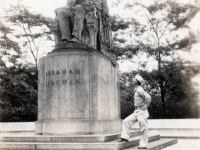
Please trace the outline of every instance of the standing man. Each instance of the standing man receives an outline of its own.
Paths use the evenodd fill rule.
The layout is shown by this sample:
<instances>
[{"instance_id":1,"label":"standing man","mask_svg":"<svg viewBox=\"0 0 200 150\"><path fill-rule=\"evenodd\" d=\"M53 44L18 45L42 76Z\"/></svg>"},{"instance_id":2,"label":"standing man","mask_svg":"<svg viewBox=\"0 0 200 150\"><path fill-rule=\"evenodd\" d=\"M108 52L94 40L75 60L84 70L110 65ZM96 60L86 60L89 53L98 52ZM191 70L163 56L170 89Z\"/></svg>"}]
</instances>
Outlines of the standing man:
<instances>
[{"instance_id":1,"label":"standing man","mask_svg":"<svg viewBox=\"0 0 200 150\"><path fill-rule=\"evenodd\" d=\"M140 144L138 148L139 149L147 149L148 139L148 132L147 119L149 116L148 110L147 109L151 101L151 96L147 93L144 90L141 85L145 82L144 81L142 77L138 75L136 75L134 79L133 77L133 82L135 87L134 94L134 99L135 111L129 116L123 120L123 125L122 130L121 139L118 140L118 142L123 142L123 141L127 142L130 137L130 132L131 126L137 122L138 121L140 126L141 134L142 132L140 139Z\"/></svg>"}]
</instances>

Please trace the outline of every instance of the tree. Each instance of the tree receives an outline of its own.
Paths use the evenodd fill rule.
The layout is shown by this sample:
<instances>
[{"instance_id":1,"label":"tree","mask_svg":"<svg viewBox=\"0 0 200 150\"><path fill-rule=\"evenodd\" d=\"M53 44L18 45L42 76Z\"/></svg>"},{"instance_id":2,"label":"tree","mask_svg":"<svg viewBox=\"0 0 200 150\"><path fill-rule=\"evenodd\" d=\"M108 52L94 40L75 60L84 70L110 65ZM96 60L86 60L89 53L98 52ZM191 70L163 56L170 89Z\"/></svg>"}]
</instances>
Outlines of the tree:
<instances>
[{"instance_id":1,"label":"tree","mask_svg":"<svg viewBox=\"0 0 200 150\"><path fill-rule=\"evenodd\" d=\"M12 31L9 27L6 27L1 21L0 24L0 29L1 33L0 42L0 82L1 82L7 78L4 76L4 72L7 67L6 68L6 63L2 59L6 57L9 60L15 64L16 62L16 60L20 54L19 48L18 44L11 40L10 40L8 36ZM0 100L0 104L1 108L0 113L2 115L0 115L3 120L7 120L5 119L11 116L11 113L7 111L8 109L6 108L10 108L10 103L7 101L3 101L1 98ZM2 91L5 90L0 83L0 96L2 99ZM11 55L11 57L9 52L12 51L12 50L16 52L17 55ZM5 50L6 49L8 50Z\"/></svg>"},{"instance_id":2,"label":"tree","mask_svg":"<svg viewBox=\"0 0 200 150\"><path fill-rule=\"evenodd\" d=\"M153 48L150 52L150 54L154 56L157 61L158 65L159 81L159 86L160 88L163 111L163 117L166 116L166 87L167 89L166 84L164 78L165 72L163 71L164 67L168 62L165 57L173 56L172 52L175 50L183 48L182 46L186 47L187 45L180 44L184 41L184 43L189 43L186 41L190 39L182 39L178 41L174 36L174 40L170 42L168 38L164 36L171 34L170 33L184 27L187 20L187 17L182 16L187 14L186 13L188 9L188 7L184 6L172 1L168 1L164 2L156 1L154 4L147 7L147 11L149 14L145 13L147 18L148 18L148 22L150 25L150 36L151 34L153 41L153 45L152 43ZM160 19L155 17L158 13L162 15ZM166 10L163 8L167 8Z\"/></svg>"},{"instance_id":3,"label":"tree","mask_svg":"<svg viewBox=\"0 0 200 150\"><path fill-rule=\"evenodd\" d=\"M0 96L0 112L1 114L0 121L35 121L37 117L37 64L39 57L39 53L42 49L42 45L46 43L46 41L52 40L51 35L50 27L50 23L51 19L45 17L40 14L36 14L29 11L28 9L21 5L12 6L12 7L6 11L7 15L1 18L0 27L0 37L1 35L0 44L0 67L1 71L0 76ZM35 62L34 65L28 62L25 58L27 54L31 54ZM28 50L28 53L25 51Z\"/></svg>"},{"instance_id":4,"label":"tree","mask_svg":"<svg viewBox=\"0 0 200 150\"><path fill-rule=\"evenodd\" d=\"M17 59L21 56L21 53L19 45L14 41L10 39L10 35L12 34L13 30L6 26L0 21L0 34L1 32L0 41L0 46L1 52L0 50L1 54L0 56L1 66L2 64L1 69L5 67L7 67L3 65L2 59L4 56L4 58L6 57L9 61L13 63L13 65L17 63Z\"/></svg>"},{"instance_id":5,"label":"tree","mask_svg":"<svg viewBox=\"0 0 200 150\"><path fill-rule=\"evenodd\" d=\"M167 80L165 77L166 73L165 69L171 62L176 61L176 52L189 47L191 43L195 41L195 40L188 37L181 37L180 34L183 33L178 31L185 30L189 30L187 26L188 21L200 10L196 7L183 5L179 3L172 1L164 1L156 0L149 5L145 5L138 1L127 1L126 8L135 12L135 16L128 19L129 28L128 33L126 29L124 32L120 31L122 40L123 40L123 37L132 37L133 41L130 39L118 44L123 45L123 49L127 49L121 52L121 59L132 59L134 55L142 52L148 54L149 57L154 57L155 61L157 61L157 73L158 75L156 79L158 82L157 86L158 86L157 90L160 91L160 97L162 104L162 114L160 114L163 118L167 116L166 113L166 102L169 100L167 96L169 91L167 91ZM146 64L141 64L145 70ZM129 25L131 21L134 24Z\"/></svg>"},{"instance_id":6,"label":"tree","mask_svg":"<svg viewBox=\"0 0 200 150\"><path fill-rule=\"evenodd\" d=\"M1 99L0 98L1 105L0 103L1 111L0 120L1 122L18 121L18 122L23 121L35 121L37 118L37 76L35 70L36 70L34 66L30 66L14 65L16 66L8 67L4 68L3 73L1 73L0 78L0 84L1 86L0 91Z\"/></svg>"},{"instance_id":7,"label":"tree","mask_svg":"<svg viewBox=\"0 0 200 150\"><path fill-rule=\"evenodd\" d=\"M0 22L0 37L1 35L0 42L0 83L0 122L17 121L35 121L37 117L37 76L36 67L29 64L25 65L21 63L22 57L22 52L18 43L12 40L12 34L14 31Z\"/></svg>"},{"instance_id":8,"label":"tree","mask_svg":"<svg viewBox=\"0 0 200 150\"><path fill-rule=\"evenodd\" d=\"M36 67L37 69L37 65L39 57L39 53L41 50L42 45L44 45L47 41L52 40L52 35L50 28L50 24L52 20L53 19L45 17L40 14L36 14L30 11L22 5L16 5L18 6L13 6L8 10L7 11L8 15L6 16L5 17L7 21L12 23L15 27L19 27L18 31L21 31L22 33L17 32L13 33L14 37L21 40L23 44L23 47L26 47L32 55L33 58L35 62Z\"/></svg>"},{"instance_id":9,"label":"tree","mask_svg":"<svg viewBox=\"0 0 200 150\"><path fill-rule=\"evenodd\" d=\"M166 118L198 118L198 102L199 104L198 95L198 90L196 90L193 86L191 79L200 72L198 68L200 67L188 63L184 65L182 61L175 61L170 63L162 70L166 73L163 77L165 81L165 89L167 102L166 105Z\"/></svg>"},{"instance_id":10,"label":"tree","mask_svg":"<svg viewBox=\"0 0 200 150\"><path fill-rule=\"evenodd\" d=\"M134 88L132 83L132 79L134 76L134 72L130 73L121 73L120 76L120 97L121 113L121 118L123 119L127 117L127 116L133 112L134 108L134 104L132 103L134 100L134 92L133 94Z\"/></svg>"},{"instance_id":11,"label":"tree","mask_svg":"<svg viewBox=\"0 0 200 150\"><path fill-rule=\"evenodd\" d=\"M166 103L166 113L164 117L162 116L163 112L162 107L162 103L160 100L160 93L157 85L159 84L159 70L154 70L150 72L145 71L141 70L133 71L129 73L122 73L120 80L121 110L121 117L123 119L133 112L134 108L134 98L133 94L134 88L132 83L132 79L136 74L140 74L145 79L146 83L143 87L152 96L152 100L151 104L148 109L149 109L151 119L161 119L166 118L170 119L191 118L198 118L199 114L199 109L198 102L199 104L198 95L198 91L194 88L191 80L196 74L200 73L198 66L193 65L189 64L190 65L185 65L180 61L174 61L167 64L163 69L164 74L163 78L165 82L165 89L167 102Z\"/></svg>"}]
</instances>

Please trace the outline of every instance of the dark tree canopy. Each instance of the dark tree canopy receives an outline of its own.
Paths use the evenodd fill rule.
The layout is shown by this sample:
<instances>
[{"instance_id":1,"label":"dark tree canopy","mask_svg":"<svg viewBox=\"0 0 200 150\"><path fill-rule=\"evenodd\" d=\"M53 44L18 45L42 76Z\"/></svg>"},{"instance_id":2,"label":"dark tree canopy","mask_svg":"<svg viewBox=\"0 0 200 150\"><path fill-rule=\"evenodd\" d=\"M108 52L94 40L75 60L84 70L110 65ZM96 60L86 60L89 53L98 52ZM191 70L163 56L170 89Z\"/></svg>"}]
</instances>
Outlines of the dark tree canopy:
<instances>
[{"instance_id":1,"label":"dark tree canopy","mask_svg":"<svg viewBox=\"0 0 200 150\"><path fill-rule=\"evenodd\" d=\"M162 116L163 113L162 108L162 102L160 98L160 95L158 83L159 75L158 71L147 72L145 71L134 71L130 73L122 73L120 81L121 85L120 87L121 95L121 119L126 117L133 112L134 108L133 90L134 88L132 84L132 78L137 74L142 75L146 81L146 83L144 87L147 91L152 97L152 102L149 107L150 117L152 119L169 119L192 118L198 118L199 113L198 108L199 110L198 101L199 103L198 96L198 91L192 86L192 82L190 79L200 72L197 66L190 65L188 66L182 64L184 63L177 61L179 62L171 62L164 68L162 72L164 79L165 88L166 96L166 112L165 116Z\"/></svg>"},{"instance_id":2,"label":"dark tree canopy","mask_svg":"<svg viewBox=\"0 0 200 150\"><path fill-rule=\"evenodd\" d=\"M37 69L33 66L25 66L17 65L19 66L14 65L16 66L5 68L4 67L3 72L4 73L0 74L0 86L1 84L0 91L0 121L3 122L14 122L29 121L33 121L37 120L37 75L35 71Z\"/></svg>"}]
</instances>

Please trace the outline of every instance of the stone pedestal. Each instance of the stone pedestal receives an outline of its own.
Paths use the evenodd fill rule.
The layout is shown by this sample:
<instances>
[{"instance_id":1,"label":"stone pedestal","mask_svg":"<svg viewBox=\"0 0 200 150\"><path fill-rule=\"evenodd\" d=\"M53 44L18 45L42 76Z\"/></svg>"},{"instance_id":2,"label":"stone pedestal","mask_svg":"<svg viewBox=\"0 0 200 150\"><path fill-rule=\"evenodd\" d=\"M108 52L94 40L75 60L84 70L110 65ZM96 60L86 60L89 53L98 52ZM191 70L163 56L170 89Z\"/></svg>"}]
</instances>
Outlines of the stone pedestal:
<instances>
[{"instance_id":1,"label":"stone pedestal","mask_svg":"<svg viewBox=\"0 0 200 150\"><path fill-rule=\"evenodd\" d=\"M38 94L38 120L36 123L36 134L68 134L74 135L103 133L120 132L122 123L120 117L119 95L118 66L113 66L112 62L107 57L92 49L66 49L62 47L56 51L51 52L47 56L40 59L38 69L39 73Z\"/></svg>"}]
</instances>

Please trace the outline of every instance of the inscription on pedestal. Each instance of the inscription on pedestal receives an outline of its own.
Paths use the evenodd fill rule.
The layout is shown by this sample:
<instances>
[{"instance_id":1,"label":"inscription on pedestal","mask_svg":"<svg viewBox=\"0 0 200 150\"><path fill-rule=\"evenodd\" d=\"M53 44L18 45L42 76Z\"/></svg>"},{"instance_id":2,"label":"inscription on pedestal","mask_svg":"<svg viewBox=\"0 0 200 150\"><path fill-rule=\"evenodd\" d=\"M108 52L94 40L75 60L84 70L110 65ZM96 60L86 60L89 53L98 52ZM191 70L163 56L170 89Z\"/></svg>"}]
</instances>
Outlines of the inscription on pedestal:
<instances>
[{"instance_id":1,"label":"inscription on pedestal","mask_svg":"<svg viewBox=\"0 0 200 150\"><path fill-rule=\"evenodd\" d=\"M55 70L47 71L46 74L46 86L49 87L56 86L57 84L57 86L69 84L69 85L73 85L76 84L74 85L80 84L80 80L79 78L78 80L76 75L80 75L81 74L80 69L73 69L65 70L67 69L63 69L61 70ZM73 75L75 76L75 79L70 79L66 79L66 75L68 75L69 78ZM51 79L48 78L52 77L50 78L55 77L57 76L61 79L55 79L57 80Z\"/></svg>"},{"instance_id":2,"label":"inscription on pedestal","mask_svg":"<svg viewBox=\"0 0 200 150\"><path fill-rule=\"evenodd\" d=\"M66 75L67 73L70 74L76 74L74 75L79 74L80 74L80 70L78 69L71 70L73 69L71 69L67 71L68 70L64 69L62 70L54 70L48 71L46 72L46 76L50 76L59 75Z\"/></svg>"}]
</instances>

